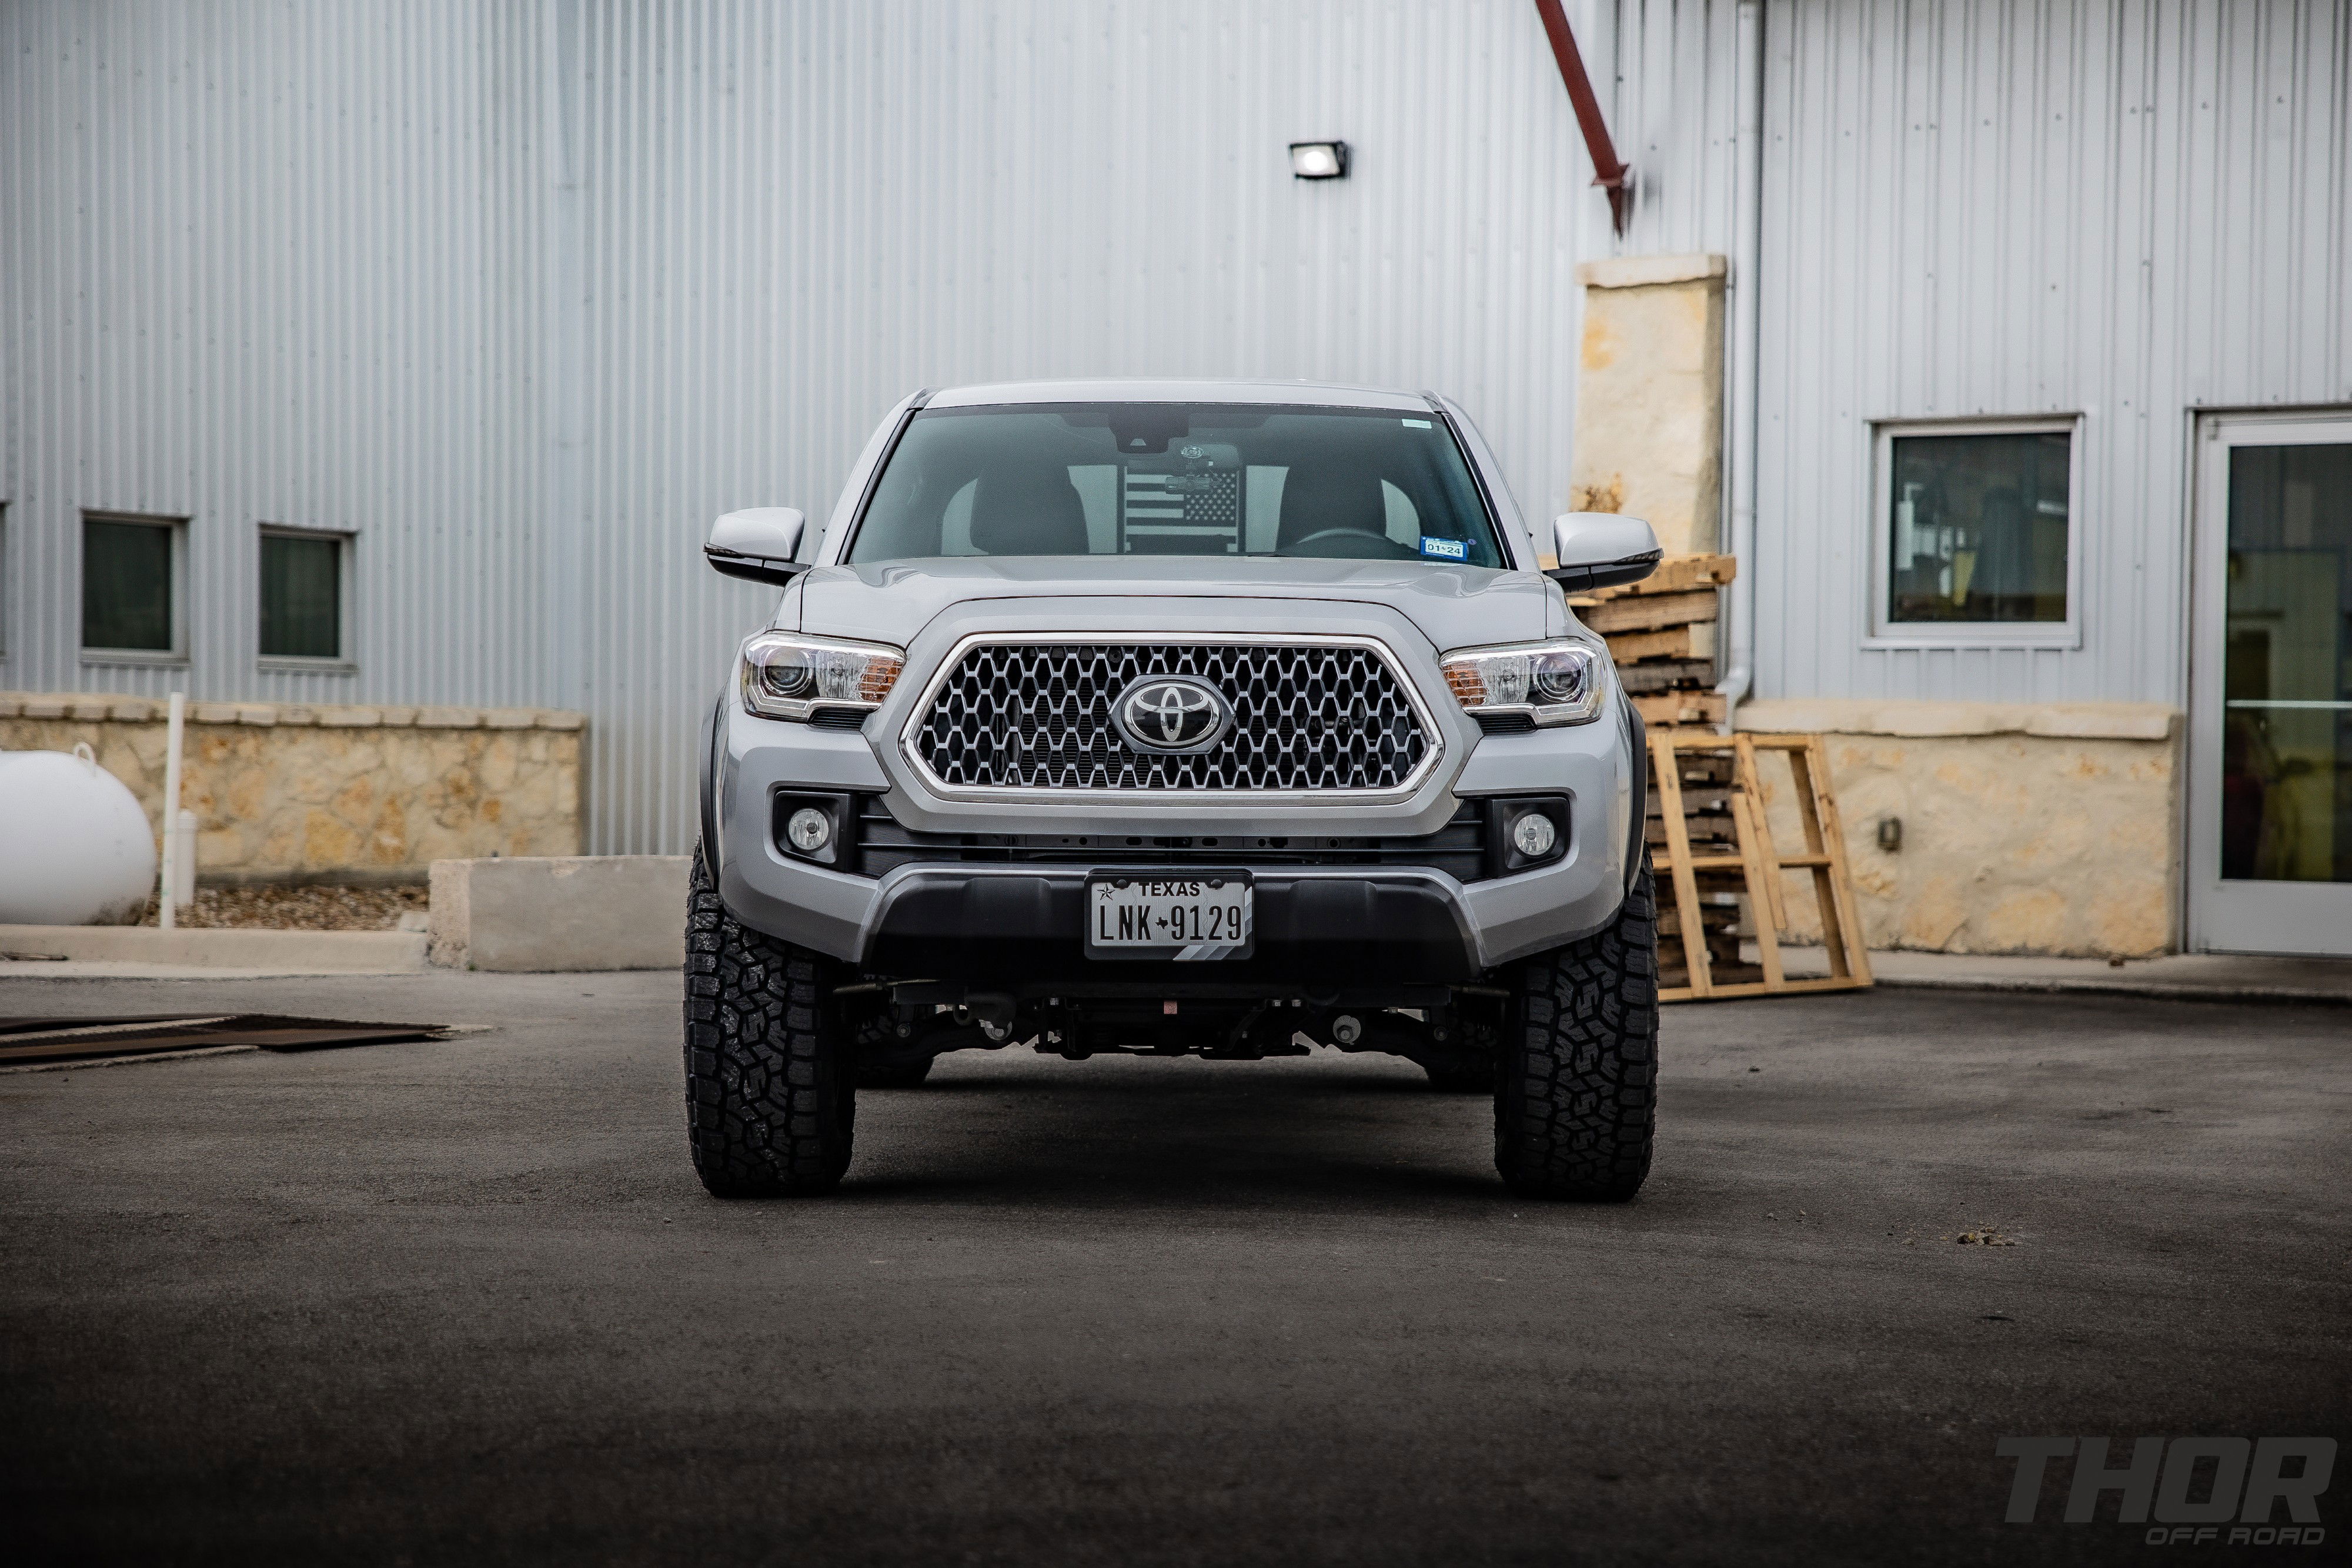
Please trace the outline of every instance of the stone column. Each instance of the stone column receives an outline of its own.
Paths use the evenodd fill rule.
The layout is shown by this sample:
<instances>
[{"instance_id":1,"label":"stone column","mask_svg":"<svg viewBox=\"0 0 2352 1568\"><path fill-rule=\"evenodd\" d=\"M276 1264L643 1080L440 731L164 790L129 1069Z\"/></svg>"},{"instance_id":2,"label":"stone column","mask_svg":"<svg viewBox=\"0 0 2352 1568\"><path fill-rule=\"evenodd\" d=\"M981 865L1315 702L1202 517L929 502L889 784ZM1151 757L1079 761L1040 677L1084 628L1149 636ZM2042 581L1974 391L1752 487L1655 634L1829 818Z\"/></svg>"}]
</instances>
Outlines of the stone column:
<instances>
[{"instance_id":1,"label":"stone column","mask_svg":"<svg viewBox=\"0 0 2352 1568\"><path fill-rule=\"evenodd\" d=\"M1572 452L1571 509L1625 513L1648 519L1669 555L1718 550L1724 404L1723 367L1725 258L1719 254L1622 257L1581 264L1577 277L1587 292Z\"/></svg>"}]
</instances>

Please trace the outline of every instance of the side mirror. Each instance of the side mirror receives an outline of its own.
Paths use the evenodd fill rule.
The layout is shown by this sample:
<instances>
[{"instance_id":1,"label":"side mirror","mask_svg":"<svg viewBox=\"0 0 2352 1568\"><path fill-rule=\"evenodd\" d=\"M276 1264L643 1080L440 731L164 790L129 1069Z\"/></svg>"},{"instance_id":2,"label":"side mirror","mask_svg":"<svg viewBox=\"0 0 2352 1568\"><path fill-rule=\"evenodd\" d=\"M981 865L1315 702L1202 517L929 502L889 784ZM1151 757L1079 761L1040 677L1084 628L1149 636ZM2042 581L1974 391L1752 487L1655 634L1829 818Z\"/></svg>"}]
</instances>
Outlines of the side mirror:
<instances>
[{"instance_id":1,"label":"side mirror","mask_svg":"<svg viewBox=\"0 0 2352 1568\"><path fill-rule=\"evenodd\" d=\"M1560 515L1553 522L1556 566L1544 573L1570 593L1639 581L1654 573L1663 556L1652 528L1643 519L1613 514L1587 512Z\"/></svg>"},{"instance_id":2,"label":"side mirror","mask_svg":"<svg viewBox=\"0 0 2352 1568\"><path fill-rule=\"evenodd\" d=\"M730 512L717 518L705 549L706 560L720 574L764 583L782 585L809 568L795 561L805 532L805 517L799 509L789 507L760 507Z\"/></svg>"}]
</instances>

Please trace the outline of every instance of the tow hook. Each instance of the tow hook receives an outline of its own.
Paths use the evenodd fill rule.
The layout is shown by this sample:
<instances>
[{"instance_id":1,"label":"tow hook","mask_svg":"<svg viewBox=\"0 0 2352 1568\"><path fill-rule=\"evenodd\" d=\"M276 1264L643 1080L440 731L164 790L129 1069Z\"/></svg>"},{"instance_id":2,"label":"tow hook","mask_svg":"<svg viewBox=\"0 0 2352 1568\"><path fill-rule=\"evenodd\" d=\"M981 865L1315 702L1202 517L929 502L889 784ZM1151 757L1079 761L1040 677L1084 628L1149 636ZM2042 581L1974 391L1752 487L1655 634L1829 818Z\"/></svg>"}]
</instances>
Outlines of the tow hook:
<instances>
[{"instance_id":1,"label":"tow hook","mask_svg":"<svg viewBox=\"0 0 2352 1568\"><path fill-rule=\"evenodd\" d=\"M1017 999L1008 993L972 992L967 994L965 1004L984 1037L993 1043L1002 1044L1010 1039L1017 1011Z\"/></svg>"}]
</instances>

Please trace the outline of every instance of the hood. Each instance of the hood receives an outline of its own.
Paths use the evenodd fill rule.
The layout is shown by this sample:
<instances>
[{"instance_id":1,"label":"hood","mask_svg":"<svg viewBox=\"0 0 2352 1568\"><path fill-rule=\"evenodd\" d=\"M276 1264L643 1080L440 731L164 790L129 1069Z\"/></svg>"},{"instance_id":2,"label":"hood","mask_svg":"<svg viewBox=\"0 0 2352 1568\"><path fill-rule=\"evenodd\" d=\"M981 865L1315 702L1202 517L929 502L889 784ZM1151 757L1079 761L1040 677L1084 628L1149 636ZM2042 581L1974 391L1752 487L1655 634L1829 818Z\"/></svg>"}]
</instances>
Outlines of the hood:
<instances>
[{"instance_id":1,"label":"hood","mask_svg":"<svg viewBox=\"0 0 2352 1568\"><path fill-rule=\"evenodd\" d=\"M1248 601L1237 610L1237 629L1263 630L1265 600L1309 600L1384 606L1409 620L1439 650L1541 639L1562 631L1568 619L1559 590L1538 573L1392 561L1307 559L1109 557L945 558L859 566L820 567L802 575L783 598L775 623L778 629L905 645L946 608L971 601L1122 598ZM1148 624L1149 612L1139 608L1139 624Z\"/></svg>"}]
</instances>

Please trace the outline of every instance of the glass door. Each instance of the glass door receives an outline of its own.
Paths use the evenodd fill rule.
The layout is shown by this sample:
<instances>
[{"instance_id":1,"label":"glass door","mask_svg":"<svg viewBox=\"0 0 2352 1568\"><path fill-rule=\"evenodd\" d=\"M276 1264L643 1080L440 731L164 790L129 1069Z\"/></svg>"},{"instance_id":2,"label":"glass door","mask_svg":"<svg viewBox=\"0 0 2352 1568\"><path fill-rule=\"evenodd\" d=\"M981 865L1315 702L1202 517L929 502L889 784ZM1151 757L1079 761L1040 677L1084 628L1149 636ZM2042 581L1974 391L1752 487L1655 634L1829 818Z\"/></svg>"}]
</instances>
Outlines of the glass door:
<instances>
[{"instance_id":1,"label":"glass door","mask_svg":"<svg viewBox=\"0 0 2352 1568\"><path fill-rule=\"evenodd\" d=\"M2352 956L2352 412L2329 415L2208 416L2200 434L2191 697L2189 901L2190 946L2204 950Z\"/></svg>"}]
</instances>

